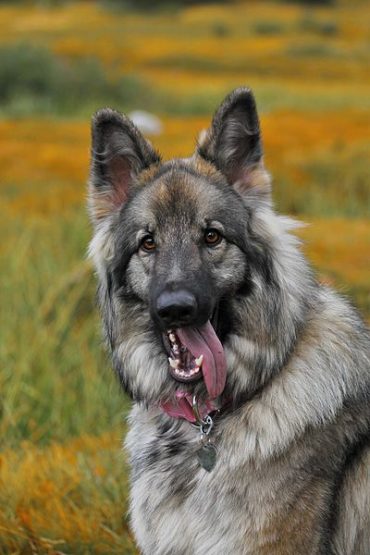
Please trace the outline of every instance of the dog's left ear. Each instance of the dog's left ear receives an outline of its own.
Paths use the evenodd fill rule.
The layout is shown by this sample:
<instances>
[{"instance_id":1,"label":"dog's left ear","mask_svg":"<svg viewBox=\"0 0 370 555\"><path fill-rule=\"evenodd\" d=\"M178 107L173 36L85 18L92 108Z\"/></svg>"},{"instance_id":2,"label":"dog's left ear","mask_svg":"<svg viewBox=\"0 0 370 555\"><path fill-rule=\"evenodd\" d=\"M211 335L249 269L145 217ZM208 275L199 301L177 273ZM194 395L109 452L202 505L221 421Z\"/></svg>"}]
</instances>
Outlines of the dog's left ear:
<instances>
[{"instance_id":1,"label":"dog's left ear","mask_svg":"<svg viewBox=\"0 0 370 555\"><path fill-rule=\"evenodd\" d=\"M270 188L270 178L264 167L262 157L263 153L259 121L255 100L253 94L249 88L238 88L228 95L215 114L210 128L201 136L197 150L198 155L215 165L225 176L230 184L243 194L251 190L269 196Z\"/></svg>"},{"instance_id":2,"label":"dog's left ear","mask_svg":"<svg viewBox=\"0 0 370 555\"><path fill-rule=\"evenodd\" d=\"M89 206L91 218L95 225L114 212L120 209L125 203L135 185L136 179L139 173L153 164L160 163L160 157L128 117L112 109L106 108L95 113L92 122L92 136L91 159L89 187Z\"/></svg>"}]
</instances>

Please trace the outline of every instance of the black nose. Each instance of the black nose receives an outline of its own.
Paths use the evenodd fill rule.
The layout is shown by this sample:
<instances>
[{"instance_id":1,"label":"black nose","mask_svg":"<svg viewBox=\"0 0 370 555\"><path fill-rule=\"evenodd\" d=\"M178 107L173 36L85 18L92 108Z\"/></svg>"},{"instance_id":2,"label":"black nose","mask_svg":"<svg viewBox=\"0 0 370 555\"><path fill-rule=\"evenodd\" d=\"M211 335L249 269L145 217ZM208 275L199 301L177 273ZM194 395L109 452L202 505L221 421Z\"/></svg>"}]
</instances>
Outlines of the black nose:
<instances>
[{"instance_id":1,"label":"black nose","mask_svg":"<svg viewBox=\"0 0 370 555\"><path fill-rule=\"evenodd\" d=\"M167 328L174 326L179 327L189 325L195 318L197 311L197 301L194 295L184 289L176 291L163 291L156 300L156 309L158 317Z\"/></svg>"}]
</instances>

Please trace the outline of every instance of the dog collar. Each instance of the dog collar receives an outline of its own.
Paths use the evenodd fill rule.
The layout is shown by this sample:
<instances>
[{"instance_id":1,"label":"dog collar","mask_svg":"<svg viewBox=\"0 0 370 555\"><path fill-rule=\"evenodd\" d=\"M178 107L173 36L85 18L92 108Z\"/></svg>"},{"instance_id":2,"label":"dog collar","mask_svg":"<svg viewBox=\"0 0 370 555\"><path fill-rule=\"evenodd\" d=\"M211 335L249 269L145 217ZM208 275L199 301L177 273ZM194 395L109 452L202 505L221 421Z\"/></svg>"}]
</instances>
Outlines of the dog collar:
<instances>
[{"instance_id":1,"label":"dog collar","mask_svg":"<svg viewBox=\"0 0 370 555\"><path fill-rule=\"evenodd\" d=\"M165 413L174 418L184 419L194 424L202 424L210 414L220 410L222 405L216 400L209 400L211 399L200 400L194 395L182 391L178 391L175 396L175 400L161 403L160 407Z\"/></svg>"},{"instance_id":2,"label":"dog collar","mask_svg":"<svg viewBox=\"0 0 370 555\"><path fill-rule=\"evenodd\" d=\"M216 463L217 455L217 451L216 447L209 437L214 426L214 422L212 416L220 412L221 408L216 400L209 400L199 401L196 395L191 395L185 392L177 392L175 402L161 403L162 410L170 416L176 418L180 418L186 420L199 429L199 446L196 452L196 456L201 467L208 472L211 472Z\"/></svg>"}]
</instances>

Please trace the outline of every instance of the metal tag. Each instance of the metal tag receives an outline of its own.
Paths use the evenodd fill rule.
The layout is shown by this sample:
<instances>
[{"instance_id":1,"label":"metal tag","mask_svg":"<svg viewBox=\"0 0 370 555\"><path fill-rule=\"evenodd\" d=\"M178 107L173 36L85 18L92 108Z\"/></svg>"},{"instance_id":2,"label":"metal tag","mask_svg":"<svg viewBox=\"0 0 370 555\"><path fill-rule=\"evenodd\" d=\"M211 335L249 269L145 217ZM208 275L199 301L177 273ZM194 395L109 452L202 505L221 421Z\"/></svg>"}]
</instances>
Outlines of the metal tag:
<instances>
[{"instance_id":1,"label":"metal tag","mask_svg":"<svg viewBox=\"0 0 370 555\"><path fill-rule=\"evenodd\" d=\"M196 452L199 463L204 469L208 472L212 471L216 463L216 454L217 456L216 447L211 443L206 443Z\"/></svg>"}]
</instances>

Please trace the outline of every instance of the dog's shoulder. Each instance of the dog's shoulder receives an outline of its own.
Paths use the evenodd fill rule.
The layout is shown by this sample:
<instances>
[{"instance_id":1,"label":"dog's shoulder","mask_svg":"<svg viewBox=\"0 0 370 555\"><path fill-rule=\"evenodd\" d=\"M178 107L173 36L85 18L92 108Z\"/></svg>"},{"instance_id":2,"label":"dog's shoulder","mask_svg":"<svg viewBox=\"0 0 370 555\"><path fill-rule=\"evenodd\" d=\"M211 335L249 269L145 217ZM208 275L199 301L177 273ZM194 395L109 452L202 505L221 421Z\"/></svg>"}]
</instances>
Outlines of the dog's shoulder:
<instances>
[{"instance_id":1,"label":"dog's shoulder","mask_svg":"<svg viewBox=\"0 0 370 555\"><path fill-rule=\"evenodd\" d=\"M319 287L316 304L313 306L306 325L297 341L295 349L282 369L270 381L245 407L245 418L248 423L248 442L245 448L252 453L258 451L263 458L283 452L291 443L301 437L307 429L321 427L338 422L350 414L357 413L357 419L348 416L347 425L351 424L353 434L360 433L370 427L370 337L369 332L356 311L347 300L327 287Z\"/></svg>"}]
</instances>

